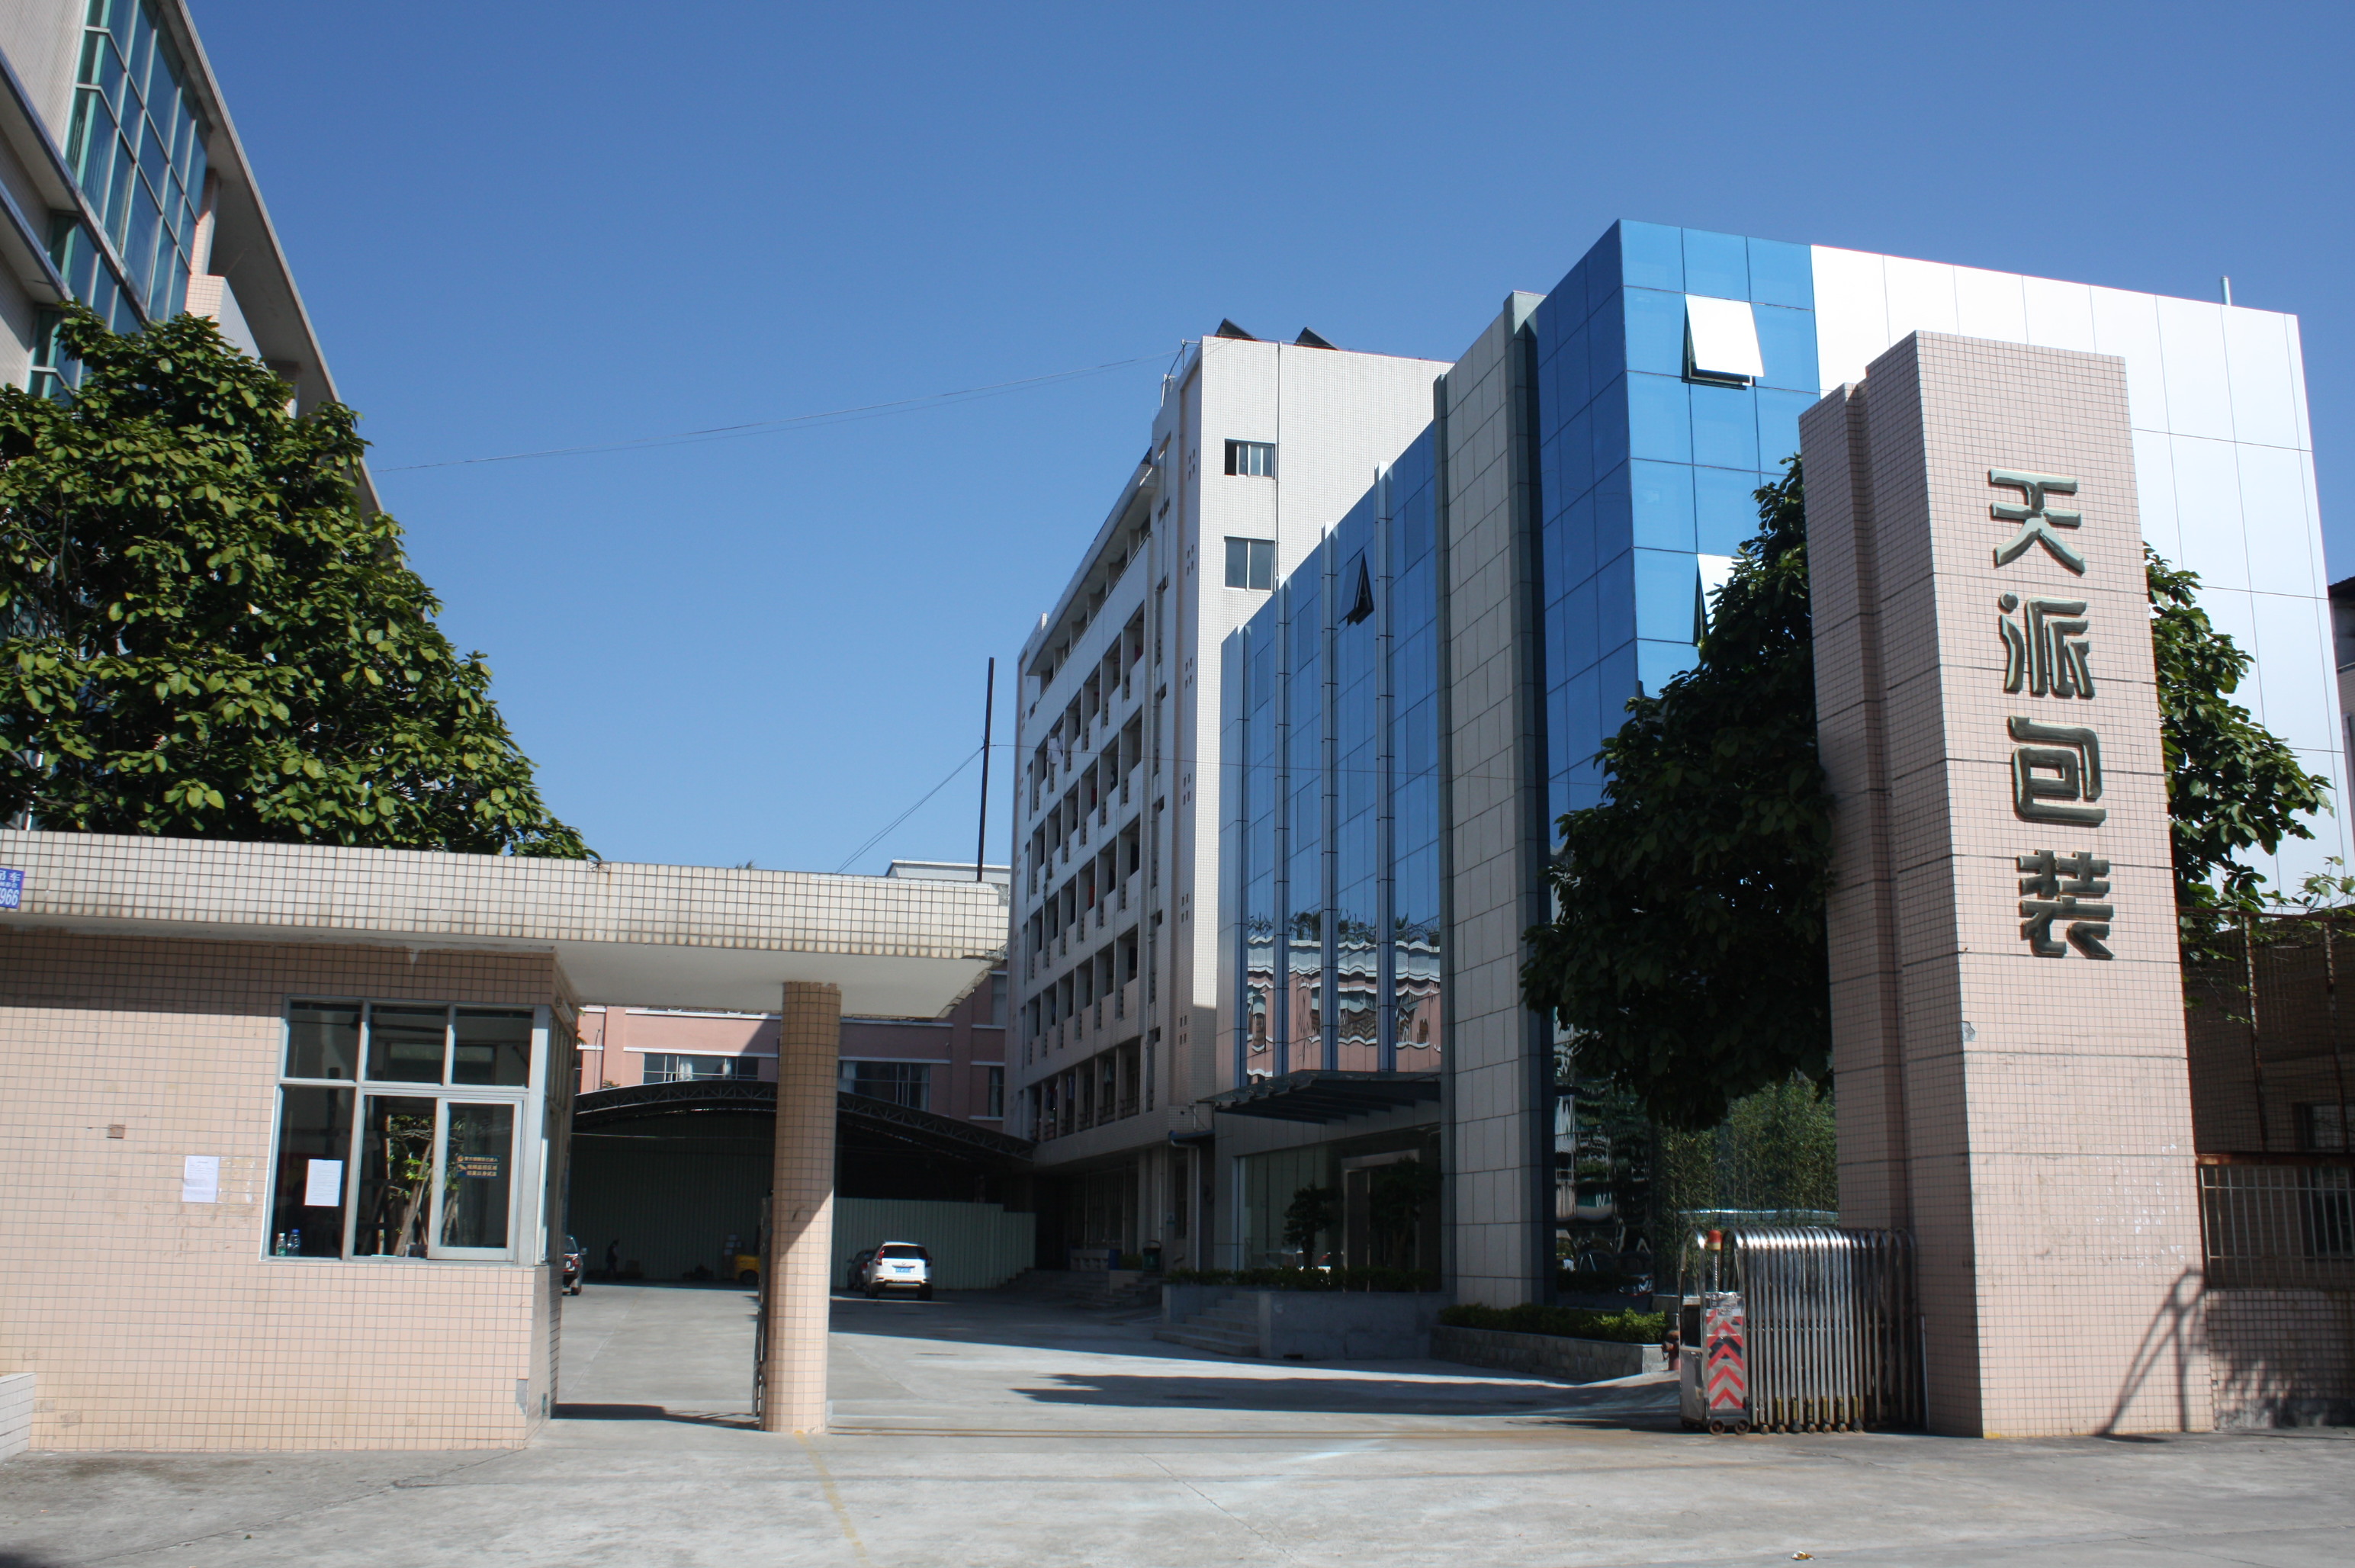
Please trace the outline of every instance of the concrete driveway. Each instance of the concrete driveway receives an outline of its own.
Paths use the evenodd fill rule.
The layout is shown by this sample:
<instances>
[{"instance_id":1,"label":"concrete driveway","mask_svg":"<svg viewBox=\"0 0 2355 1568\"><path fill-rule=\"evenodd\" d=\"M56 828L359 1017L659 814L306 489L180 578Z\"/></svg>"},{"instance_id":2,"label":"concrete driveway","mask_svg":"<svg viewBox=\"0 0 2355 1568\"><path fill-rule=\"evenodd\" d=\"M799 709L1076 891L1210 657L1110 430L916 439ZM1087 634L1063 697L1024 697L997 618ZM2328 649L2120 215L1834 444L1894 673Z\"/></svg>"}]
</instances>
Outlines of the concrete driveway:
<instances>
[{"instance_id":1,"label":"concrete driveway","mask_svg":"<svg viewBox=\"0 0 2355 1568\"><path fill-rule=\"evenodd\" d=\"M2355 1559L2355 1431L2118 1441L1985 1443L1892 1435L1713 1439L1678 1433L1658 1381L1571 1387L1435 1363L1300 1364L1231 1360L1152 1341L1146 1327L1003 1295L911 1302L837 1301L833 1345L837 1431L809 1442L747 1430L751 1298L737 1289L594 1285L567 1307L563 1415L530 1450L503 1454L23 1456L0 1467L0 1567L433 1564L1163 1564L1500 1565L1820 1563L1866 1564L2336 1565Z\"/></svg>"}]
</instances>

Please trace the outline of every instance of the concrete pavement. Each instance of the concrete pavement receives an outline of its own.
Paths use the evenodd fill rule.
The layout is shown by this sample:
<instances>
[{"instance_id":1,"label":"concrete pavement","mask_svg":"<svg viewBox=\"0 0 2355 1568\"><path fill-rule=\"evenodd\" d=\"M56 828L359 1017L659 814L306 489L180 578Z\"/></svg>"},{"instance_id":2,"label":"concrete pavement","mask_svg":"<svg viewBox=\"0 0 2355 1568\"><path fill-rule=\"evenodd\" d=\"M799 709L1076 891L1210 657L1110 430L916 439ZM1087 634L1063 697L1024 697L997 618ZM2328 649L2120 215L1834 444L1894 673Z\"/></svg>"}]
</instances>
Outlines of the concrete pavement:
<instances>
[{"instance_id":1,"label":"concrete pavement","mask_svg":"<svg viewBox=\"0 0 2355 1568\"><path fill-rule=\"evenodd\" d=\"M1493 1565L1765 1563L1980 1565L2339 1564L2355 1558L2355 1431L2109 1441L1983 1443L1895 1435L1709 1439L1677 1432L1658 1381L1572 1387L1436 1363L1303 1364L1230 1360L1151 1341L1145 1327L1007 1296L881 1303L837 1299L832 1349L837 1432L808 1442L749 1430L750 1296L738 1290L593 1285L567 1306L562 1418L528 1451L496 1454L22 1456L0 1467L0 1568L214 1568L218 1565L601 1564L1122 1564Z\"/></svg>"}]
</instances>

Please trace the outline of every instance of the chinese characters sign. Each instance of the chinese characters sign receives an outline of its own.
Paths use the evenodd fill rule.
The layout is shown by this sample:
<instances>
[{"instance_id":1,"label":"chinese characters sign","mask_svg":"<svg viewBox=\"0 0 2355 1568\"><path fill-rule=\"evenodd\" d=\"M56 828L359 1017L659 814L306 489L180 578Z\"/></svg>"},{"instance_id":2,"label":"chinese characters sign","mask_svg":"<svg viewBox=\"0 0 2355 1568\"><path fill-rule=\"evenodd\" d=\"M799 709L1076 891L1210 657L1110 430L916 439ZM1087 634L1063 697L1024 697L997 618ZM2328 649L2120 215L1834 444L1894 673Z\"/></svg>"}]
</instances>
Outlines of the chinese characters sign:
<instances>
[{"instance_id":1,"label":"chinese characters sign","mask_svg":"<svg viewBox=\"0 0 2355 1568\"><path fill-rule=\"evenodd\" d=\"M2062 721L2066 709L2042 716L2014 714L2008 720L2014 811L2021 821L2093 828L2105 822L2100 736L2088 725ZM2021 938L2035 957L2062 958L2073 951L2095 961L2114 957L2105 944L2116 910L2110 901L2109 861L2083 849L2064 853L2042 848L2016 857ZM2092 699L2095 692L2088 602L2005 591L1997 601L2006 695L2065 702ZM2010 539L1992 552L1997 570L2056 565L2076 577L2085 573L2086 558L2060 530L2076 530L2083 514L2050 506L2050 496L2075 496L2079 482L2072 476L1991 468L1989 485L2021 492L2025 504L1999 501L1989 506L1993 519L2019 526Z\"/></svg>"}]
</instances>

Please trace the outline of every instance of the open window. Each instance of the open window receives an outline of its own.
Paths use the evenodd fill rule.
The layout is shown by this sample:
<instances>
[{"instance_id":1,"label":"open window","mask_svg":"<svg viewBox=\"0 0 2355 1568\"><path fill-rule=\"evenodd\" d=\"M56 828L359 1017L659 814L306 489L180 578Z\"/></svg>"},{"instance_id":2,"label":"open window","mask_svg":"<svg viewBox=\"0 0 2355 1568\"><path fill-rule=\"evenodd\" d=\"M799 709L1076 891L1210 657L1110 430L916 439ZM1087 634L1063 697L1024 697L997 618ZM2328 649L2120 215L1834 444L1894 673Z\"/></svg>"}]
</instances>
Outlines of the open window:
<instances>
[{"instance_id":1,"label":"open window","mask_svg":"<svg viewBox=\"0 0 2355 1568\"><path fill-rule=\"evenodd\" d=\"M1748 387L1763 377L1764 368L1752 306L1749 302L1687 294L1686 372L1690 379L1716 384Z\"/></svg>"}]
</instances>

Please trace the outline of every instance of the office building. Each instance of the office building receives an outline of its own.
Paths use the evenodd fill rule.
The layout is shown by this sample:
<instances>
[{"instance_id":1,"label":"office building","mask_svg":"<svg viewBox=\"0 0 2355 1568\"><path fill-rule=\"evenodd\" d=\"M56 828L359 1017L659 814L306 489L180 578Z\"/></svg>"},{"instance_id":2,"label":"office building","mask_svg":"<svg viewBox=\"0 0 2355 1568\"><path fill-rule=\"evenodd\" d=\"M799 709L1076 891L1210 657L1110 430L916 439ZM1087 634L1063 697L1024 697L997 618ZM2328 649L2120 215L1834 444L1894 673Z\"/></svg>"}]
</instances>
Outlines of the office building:
<instances>
[{"instance_id":1,"label":"office building","mask_svg":"<svg viewBox=\"0 0 2355 1568\"><path fill-rule=\"evenodd\" d=\"M298 411L335 398L334 385L215 78L181 0L23 0L0 14L0 380L49 393L74 384L80 371L57 347L58 306L70 300L88 305L118 331L129 332L187 311L212 317L230 344L263 360L293 389Z\"/></svg>"},{"instance_id":2,"label":"office building","mask_svg":"<svg viewBox=\"0 0 2355 1568\"><path fill-rule=\"evenodd\" d=\"M1173 1264L1196 1256L1211 1123L1200 1102L1220 1086L1217 930L1220 658L1226 636L1267 601L1275 581L1309 557L1375 473L1431 421L1434 362L1337 350L1306 331L1293 344L1259 341L1231 325L1187 348L1165 381L1146 449L1066 584L1025 644L1020 659L1011 967L1016 1039L1007 1045L1020 1134L1037 1139L1042 1256L1078 1247L1159 1253Z\"/></svg>"},{"instance_id":3,"label":"office building","mask_svg":"<svg viewBox=\"0 0 2355 1568\"><path fill-rule=\"evenodd\" d=\"M1435 1147L1451 1182L1437 1259L1463 1300L1541 1300L1552 1285L1558 1232L1554 1031L1519 1000L1522 933L1550 916L1544 876L1558 816L1600 798L1597 751L1629 699L1691 667L1711 592L1757 524L1753 495L1797 449L1799 413L1917 329L2124 358L2141 519L2148 544L2203 580L2202 606L2256 663L2237 697L2314 772L2339 780L2342 734L2297 325L2288 315L1879 255L1629 222L1615 225L1548 294L1518 293L1439 383L1433 424L1400 445L1315 551L1284 558L1281 583L1226 646L1222 791L1216 1192L1220 1262L1255 1265L1284 1256L1283 1211L1300 1186L1353 1189L1353 1173ZM2252 859L2282 889L2349 850L2343 816L2320 815L2312 838ZM1367 1262L1359 1218L1344 1216L1337 1254Z\"/></svg>"}]
</instances>

